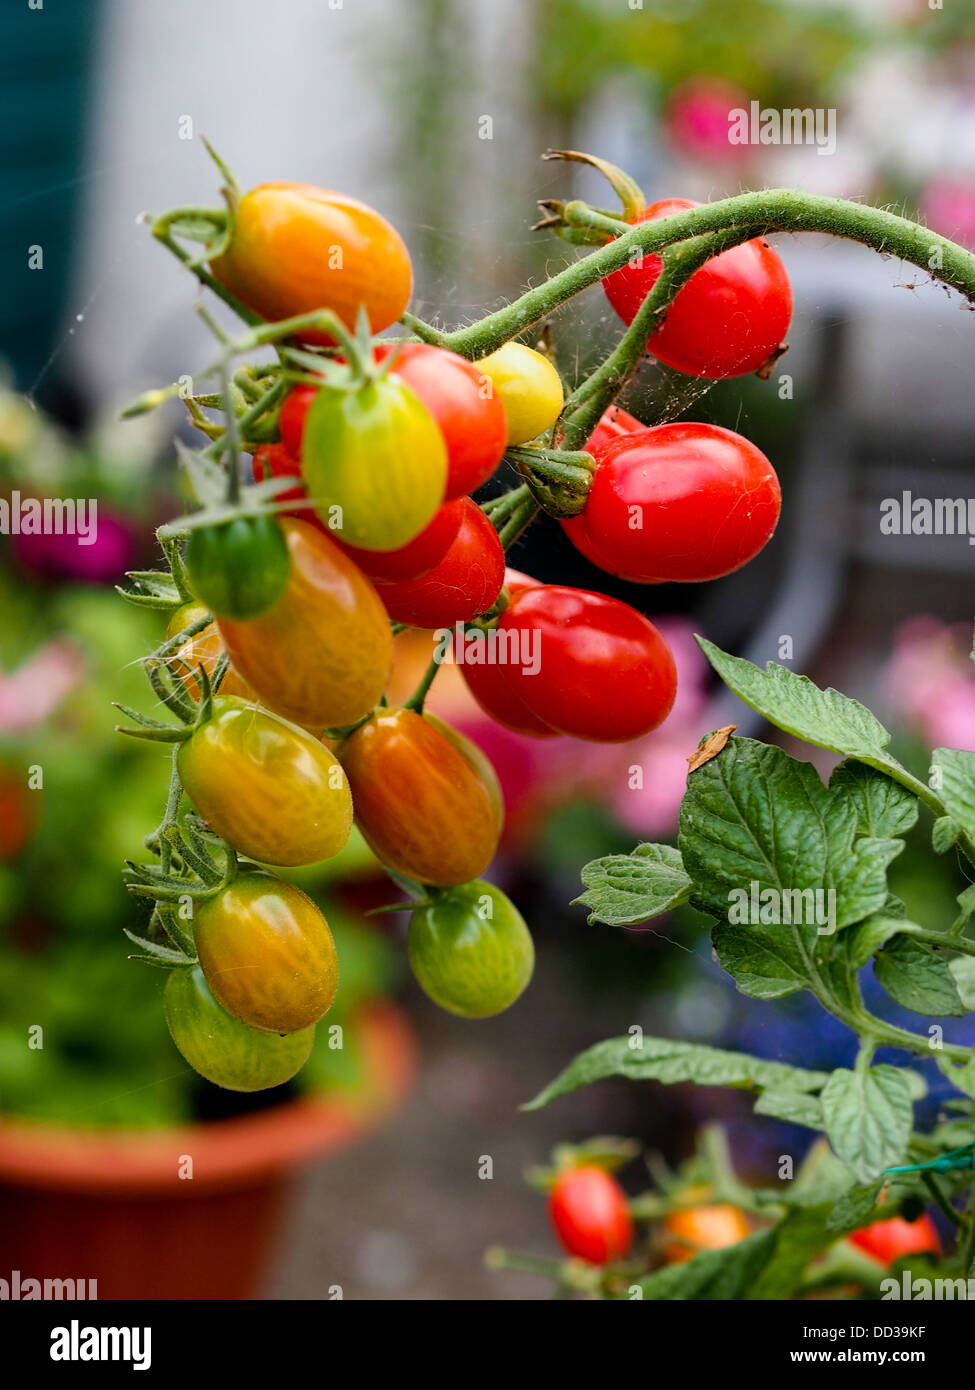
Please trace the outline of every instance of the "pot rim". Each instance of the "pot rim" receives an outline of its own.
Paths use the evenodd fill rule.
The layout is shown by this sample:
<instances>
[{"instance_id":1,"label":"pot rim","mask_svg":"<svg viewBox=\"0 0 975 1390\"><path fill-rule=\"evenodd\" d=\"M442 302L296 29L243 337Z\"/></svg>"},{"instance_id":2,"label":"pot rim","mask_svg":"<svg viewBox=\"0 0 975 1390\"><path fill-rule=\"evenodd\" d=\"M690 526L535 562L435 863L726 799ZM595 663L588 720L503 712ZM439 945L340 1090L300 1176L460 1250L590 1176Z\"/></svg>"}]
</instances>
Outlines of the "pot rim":
<instances>
[{"instance_id":1,"label":"pot rim","mask_svg":"<svg viewBox=\"0 0 975 1390\"><path fill-rule=\"evenodd\" d=\"M359 1139L396 1110L410 1088L415 1070L414 1033L403 1011L389 1000L376 1000L362 1006L357 1015L365 1081L354 1093L334 1092L300 1097L270 1108L237 1117L145 1131L84 1130L24 1119L0 1118L0 1184L108 1197L143 1196L191 1198L205 1191L254 1187ZM192 1181L179 1177L186 1158L192 1158Z\"/></svg>"}]
</instances>

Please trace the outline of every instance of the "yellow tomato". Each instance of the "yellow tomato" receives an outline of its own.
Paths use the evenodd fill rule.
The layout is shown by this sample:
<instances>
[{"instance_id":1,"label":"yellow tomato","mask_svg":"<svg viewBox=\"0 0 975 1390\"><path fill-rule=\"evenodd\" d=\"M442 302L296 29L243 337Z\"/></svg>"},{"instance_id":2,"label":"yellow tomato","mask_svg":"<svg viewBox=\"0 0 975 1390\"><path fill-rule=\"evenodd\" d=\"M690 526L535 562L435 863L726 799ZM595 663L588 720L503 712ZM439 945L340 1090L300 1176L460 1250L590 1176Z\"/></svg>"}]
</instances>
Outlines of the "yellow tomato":
<instances>
[{"instance_id":1,"label":"yellow tomato","mask_svg":"<svg viewBox=\"0 0 975 1390\"><path fill-rule=\"evenodd\" d=\"M492 354L474 363L490 381L494 392L502 400L508 423L507 444L520 444L534 439L550 427L558 418L564 403L563 387L557 371L549 360L533 349L510 341Z\"/></svg>"}]
</instances>

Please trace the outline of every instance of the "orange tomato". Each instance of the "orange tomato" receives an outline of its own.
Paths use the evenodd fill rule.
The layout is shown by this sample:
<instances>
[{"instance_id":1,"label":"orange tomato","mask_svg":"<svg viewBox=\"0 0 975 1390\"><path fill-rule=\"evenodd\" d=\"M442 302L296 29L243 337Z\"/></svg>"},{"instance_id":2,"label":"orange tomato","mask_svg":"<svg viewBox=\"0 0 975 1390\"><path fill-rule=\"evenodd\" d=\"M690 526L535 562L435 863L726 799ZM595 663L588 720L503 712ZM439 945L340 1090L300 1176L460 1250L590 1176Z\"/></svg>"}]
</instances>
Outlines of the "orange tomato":
<instances>
[{"instance_id":1,"label":"orange tomato","mask_svg":"<svg viewBox=\"0 0 975 1390\"><path fill-rule=\"evenodd\" d=\"M183 679L186 688L195 701L200 697L199 685L194 674L201 665L210 678L225 647L214 622L210 622L175 650L168 663ZM205 604L190 601L175 611L171 617L166 632L167 638L172 638L205 616L208 610ZM246 700L256 700L254 691L230 665L227 669L220 686L220 694L233 695Z\"/></svg>"},{"instance_id":2,"label":"orange tomato","mask_svg":"<svg viewBox=\"0 0 975 1390\"><path fill-rule=\"evenodd\" d=\"M323 743L304 730L236 697L215 697L212 717L195 729L177 752L177 767L186 793L213 831L249 859L278 866L302 866L331 858L344 847L352 828L353 810L347 777L336 758Z\"/></svg>"},{"instance_id":3,"label":"orange tomato","mask_svg":"<svg viewBox=\"0 0 975 1390\"><path fill-rule=\"evenodd\" d=\"M268 708L297 724L319 730L352 723L371 712L386 688L392 660L392 636L386 612L372 584L327 536L309 524L287 516L281 520L292 562L290 579L282 597L269 611L250 621L218 620L218 629L234 665Z\"/></svg>"},{"instance_id":4,"label":"orange tomato","mask_svg":"<svg viewBox=\"0 0 975 1390\"><path fill-rule=\"evenodd\" d=\"M372 332L379 332L398 320L406 308L412 289L412 269L408 250L396 230L373 208L349 196L307 184L282 182L261 185L240 198L230 246L210 266L213 275L245 305L269 321L331 308L349 329L354 329L360 305L367 311ZM328 335L310 331L301 335L306 342L329 342Z\"/></svg>"},{"instance_id":5,"label":"orange tomato","mask_svg":"<svg viewBox=\"0 0 975 1390\"><path fill-rule=\"evenodd\" d=\"M750 1234L750 1228L747 1218L741 1209L727 1202L673 1210L663 1220L665 1239L663 1253L667 1264L686 1262L702 1251L724 1248L736 1244Z\"/></svg>"},{"instance_id":6,"label":"orange tomato","mask_svg":"<svg viewBox=\"0 0 975 1390\"><path fill-rule=\"evenodd\" d=\"M395 871L420 883L447 887L478 878L494 856L503 823L503 808L499 783L491 765L473 743L434 716L402 708L381 710L345 740L338 752L351 784L357 826L381 861Z\"/></svg>"},{"instance_id":7,"label":"orange tomato","mask_svg":"<svg viewBox=\"0 0 975 1390\"><path fill-rule=\"evenodd\" d=\"M194 915L194 938L203 972L214 996L229 1013L249 1027L280 1034L298 1032L316 1023L333 1004L338 986L338 963L334 941L324 916L312 899L292 884L262 872L242 872L221 891L198 906Z\"/></svg>"}]
</instances>

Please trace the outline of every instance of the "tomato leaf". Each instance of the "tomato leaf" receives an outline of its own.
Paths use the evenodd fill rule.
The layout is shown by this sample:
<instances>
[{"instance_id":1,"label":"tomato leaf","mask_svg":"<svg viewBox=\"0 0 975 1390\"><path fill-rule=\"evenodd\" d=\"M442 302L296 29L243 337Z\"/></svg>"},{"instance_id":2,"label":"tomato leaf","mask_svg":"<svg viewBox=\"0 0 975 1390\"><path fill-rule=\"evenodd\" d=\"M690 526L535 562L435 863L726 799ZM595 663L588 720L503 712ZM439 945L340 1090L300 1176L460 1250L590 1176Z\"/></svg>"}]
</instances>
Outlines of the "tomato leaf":
<instances>
[{"instance_id":1,"label":"tomato leaf","mask_svg":"<svg viewBox=\"0 0 975 1390\"><path fill-rule=\"evenodd\" d=\"M856 811L858 834L882 838L903 836L914 826L918 816L918 800L910 791L872 767L857 761L845 761L834 770L829 783L830 790L841 791L852 803Z\"/></svg>"},{"instance_id":2,"label":"tomato leaf","mask_svg":"<svg viewBox=\"0 0 975 1390\"><path fill-rule=\"evenodd\" d=\"M930 945L912 940L910 936L901 934L885 944L875 957L874 969L877 980L895 1002L917 1014L938 1017L949 1016L958 1017L967 1012L948 962Z\"/></svg>"},{"instance_id":3,"label":"tomato leaf","mask_svg":"<svg viewBox=\"0 0 975 1390\"><path fill-rule=\"evenodd\" d=\"M889 939L911 925L904 918L883 913L869 918L853 927L846 935L847 962L853 970L861 969L877 951L881 949Z\"/></svg>"},{"instance_id":4,"label":"tomato leaf","mask_svg":"<svg viewBox=\"0 0 975 1390\"><path fill-rule=\"evenodd\" d=\"M937 748L932 755L932 772L936 777L941 797L949 814L964 833L975 837L975 752L944 748Z\"/></svg>"},{"instance_id":5,"label":"tomato leaf","mask_svg":"<svg viewBox=\"0 0 975 1390\"><path fill-rule=\"evenodd\" d=\"M763 927L720 924L712 931L712 942L719 962L723 969L733 977L740 992L753 998L771 999L784 997L808 986L809 980L802 955L791 933L779 927Z\"/></svg>"},{"instance_id":6,"label":"tomato leaf","mask_svg":"<svg viewBox=\"0 0 975 1390\"><path fill-rule=\"evenodd\" d=\"M826 1224L827 1230L841 1234L868 1223L873 1214L879 1196L887 1180L881 1177L866 1185L858 1184L852 1187L840 1197L833 1207Z\"/></svg>"},{"instance_id":7,"label":"tomato leaf","mask_svg":"<svg viewBox=\"0 0 975 1390\"><path fill-rule=\"evenodd\" d=\"M953 847L962 833L962 827L950 816L941 816L934 823L932 829L932 846L936 854L944 854Z\"/></svg>"},{"instance_id":8,"label":"tomato leaf","mask_svg":"<svg viewBox=\"0 0 975 1390\"><path fill-rule=\"evenodd\" d=\"M680 848L686 870L695 882L691 903L736 926L775 926L808 949L821 936L856 922L879 910L886 900L886 864L904 848L901 840L857 837L858 815L844 786L826 788L812 765L792 758L781 749L744 738L733 738L720 754L690 775L680 814Z\"/></svg>"},{"instance_id":9,"label":"tomato leaf","mask_svg":"<svg viewBox=\"0 0 975 1390\"><path fill-rule=\"evenodd\" d=\"M861 1071L839 1068L833 1072L822 1091L822 1098L826 1132L834 1151L848 1166L860 1182L866 1183L879 1176L888 1168L902 1161L912 1129L913 1107L910 1082L903 1071L889 1065L880 1065Z\"/></svg>"},{"instance_id":10,"label":"tomato leaf","mask_svg":"<svg viewBox=\"0 0 975 1390\"><path fill-rule=\"evenodd\" d=\"M753 1107L756 1114L765 1115L818 1130L823 1128L823 1111L820 1099L813 1095L786 1086L769 1088L761 1093Z\"/></svg>"},{"instance_id":11,"label":"tomato leaf","mask_svg":"<svg viewBox=\"0 0 975 1390\"><path fill-rule=\"evenodd\" d=\"M730 1086L761 1090L780 1086L797 1091L817 1091L828 1081L829 1073L808 1070L735 1052L721 1050L704 1045L636 1035L611 1039L597 1044L580 1054L545 1088L531 1101L521 1107L526 1110L539 1109L556 1098L608 1077L620 1076L635 1080L654 1080L666 1084L689 1082L705 1086Z\"/></svg>"},{"instance_id":12,"label":"tomato leaf","mask_svg":"<svg viewBox=\"0 0 975 1390\"><path fill-rule=\"evenodd\" d=\"M747 660L729 655L702 637L696 637L697 642L725 684L746 703L778 727L808 742L846 756L893 762L882 751L890 741L890 735L870 711L858 702L830 688L823 691L807 678L769 660L764 671Z\"/></svg>"},{"instance_id":13,"label":"tomato leaf","mask_svg":"<svg viewBox=\"0 0 975 1390\"><path fill-rule=\"evenodd\" d=\"M642 1299L656 1301L741 1300L754 1283L773 1255L777 1242L777 1227L747 1237L735 1245L721 1249L704 1251L682 1264L671 1265L631 1282L629 1290L640 1288ZM623 1297L634 1297L629 1291Z\"/></svg>"},{"instance_id":14,"label":"tomato leaf","mask_svg":"<svg viewBox=\"0 0 975 1390\"><path fill-rule=\"evenodd\" d=\"M574 902L590 908L589 923L600 922L616 926L633 925L672 909L689 898L692 886L677 849L665 844L643 843L627 855L612 855L592 861L583 868L581 876L586 889Z\"/></svg>"},{"instance_id":15,"label":"tomato leaf","mask_svg":"<svg viewBox=\"0 0 975 1390\"><path fill-rule=\"evenodd\" d=\"M975 1010L975 957L969 956L962 956L951 961L948 967L953 978L961 1001L966 1010Z\"/></svg>"}]
</instances>

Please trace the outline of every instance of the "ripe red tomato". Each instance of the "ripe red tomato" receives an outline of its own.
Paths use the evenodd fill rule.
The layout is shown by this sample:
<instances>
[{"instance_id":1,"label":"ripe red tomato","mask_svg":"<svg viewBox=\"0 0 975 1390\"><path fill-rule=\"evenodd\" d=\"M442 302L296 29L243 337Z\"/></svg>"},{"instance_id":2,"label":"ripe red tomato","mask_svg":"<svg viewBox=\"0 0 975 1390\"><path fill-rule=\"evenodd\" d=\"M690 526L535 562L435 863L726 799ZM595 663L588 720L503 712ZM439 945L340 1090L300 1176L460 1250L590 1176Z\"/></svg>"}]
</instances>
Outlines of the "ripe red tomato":
<instances>
[{"instance_id":1,"label":"ripe red tomato","mask_svg":"<svg viewBox=\"0 0 975 1390\"><path fill-rule=\"evenodd\" d=\"M657 358L673 368L698 377L720 379L758 371L784 339L792 317L791 284L778 254L760 237L721 253L696 271L678 293L660 325L649 338L648 348ZM611 304L626 324L631 322L659 276L662 263L658 255L648 255L638 264L628 264L604 279L603 286ZM648 205L634 221L655 220L699 205L682 199L667 199Z\"/></svg>"},{"instance_id":2,"label":"ripe red tomato","mask_svg":"<svg viewBox=\"0 0 975 1390\"><path fill-rule=\"evenodd\" d=\"M377 362L396 352L390 371L404 381L424 403L436 421L444 437L448 455L447 500L474 492L495 472L503 457L507 435L507 419L501 399L477 364L436 346L420 343L380 345L376 351Z\"/></svg>"},{"instance_id":3,"label":"ripe red tomato","mask_svg":"<svg viewBox=\"0 0 975 1390\"><path fill-rule=\"evenodd\" d=\"M283 446L296 461L300 461L302 440L307 414L318 392L318 387L304 383L295 386L285 398L281 406L278 422Z\"/></svg>"},{"instance_id":4,"label":"ripe red tomato","mask_svg":"<svg viewBox=\"0 0 975 1390\"><path fill-rule=\"evenodd\" d=\"M602 594L561 586L538 586L520 592L502 615L497 630L517 632L518 663L504 665L505 684L540 722L563 734L599 742L624 742L642 736L658 726L668 716L676 694L676 668L669 648L654 624L628 605Z\"/></svg>"},{"instance_id":5,"label":"ripe red tomato","mask_svg":"<svg viewBox=\"0 0 975 1390\"><path fill-rule=\"evenodd\" d=\"M400 318L408 303L412 286L412 270L408 250L396 230L374 209L345 195L303 183L273 183L260 186L245 194L237 205L231 242L225 253L210 263L213 275L249 308L271 321L331 308L350 330L354 330L360 306L366 308L372 332L380 332ZM300 335L307 342L329 342L329 336L310 330Z\"/></svg>"},{"instance_id":6,"label":"ripe red tomato","mask_svg":"<svg viewBox=\"0 0 975 1390\"><path fill-rule=\"evenodd\" d=\"M503 802L495 769L474 744L434 716L401 708L381 710L346 739L338 751L352 790L356 823L377 857L395 871L419 883L448 887L478 878L494 857L503 822Z\"/></svg>"},{"instance_id":7,"label":"ripe red tomato","mask_svg":"<svg viewBox=\"0 0 975 1390\"><path fill-rule=\"evenodd\" d=\"M628 434L601 450L584 511L567 529L575 544L604 571L638 582L699 582L727 575L750 561L771 538L779 517L781 497L777 476L768 458L749 441L730 430L709 424L673 423Z\"/></svg>"},{"instance_id":8,"label":"ripe red tomato","mask_svg":"<svg viewBox=\"0 0 975 1390\"><path fill-rule=\"evenodd\" d=\"M749 1223L742 1209L727 1203L714 1203L706 1205L677 1209L669 1213L663 1221L664 1242L663 1253L667 1264L686 1262L702 1251L725 1248L737 1244L751 1233Z\"/></svg>"},{"instance_id":9,"label":"ripe red tomato","mask_svg":"<svg viewBox=\"0 0 975 1390\"><path fill-rule=\"evenodd\" d=\"M549 1196L549 1215L560 1241L567 1253L597 1265L604 1265L625 1257L632 1245L634 1229L625 1194L616 1179L603 1169L594 1165L583 1165L558 1174Z\"/></svg>"},{"instance_id":10,"label":"ripe red tomato","mask_svg":"<svg viewBox=\"0 0 975 1390\"><path fill-rule=\"evenodd\" d=\"M274 500L280 502L308 498L301 475L299 463L283 443L262 444L255 452L251 463L255 483L270 478L295 478L295 486L277 493ZM311 507L298 507L286 513L321 528L321 523Z\"/></svg>"},{"instance_id":11,"label":"ripe red tomato","mask_svg":"<svg viewBox=\"0 0 975 1390\"><path fill-rule=\"evenodd\" d=\"M440 628L471 620L490 609L501 592L505 575L504 553L496 529L479 506L468 498L459 499L463 511L457 534L442 560L420 579L399 583L377 581L376 587L390 617L395 621L423 628Z\"/></svg>"},{"instance_id":12,"label":"ripe red tomato","mask_svg":"<svg viewBox=\"0 0 975 1390\"><path fill-rule=\"evenodd\" d=\"M613 405L603 414L585 446L586 450L591 454L595 454L606 445L630 434L644 430L646 426L619 406Z\"/></svg>"},{"instance_id":13,"label":"ripe red tomato","mask_svg":"<svg viewBox=\"0 0 975 1390\"><path fill-rule=\"evenodd\" d=\"M910 1222L899 1216L875 1222L852 1233L848 1238L851 1243L886 1266L907 1255L928 1252L939 1256L941 1252L941 1244L936 1227L928 1213L924 1211L916 1221Z\"/></svg>"},{"instance_id":14,"label":"ripe red tomato","mask_svg":"<svg viewBox=\"0 0 975 1390\"><path fill-rule=\"evenodd\" d=\"M464 645L461 670L468 687L482 709L499 724L513 731L536 737L554 737L556 732L531 712L512 687L507 671L508 661L503 659L511 655L510 650L494 640L471 636ZM508 567L505 572L504 586L511 600L526 589L540 586L538 581ZM474 648L473 641L484 642L483 647ZM458 654L455 646L455 661Z\"/></svg>"},{"instance_id":15,"label":"ripe red tomato","mask_svg":"<svg viewBox=\"0 0 975 1390\"><path fill-rule=\"evenodd\" d=\"M445 558L458 533L465 514L465 498L457 498L440 507L429 524L409 543L397 550L384 552L367 550L344 544L333 533L333 538L371 579L401 582L419 579L428 574Z\"/></svg>"}]
</instances>

